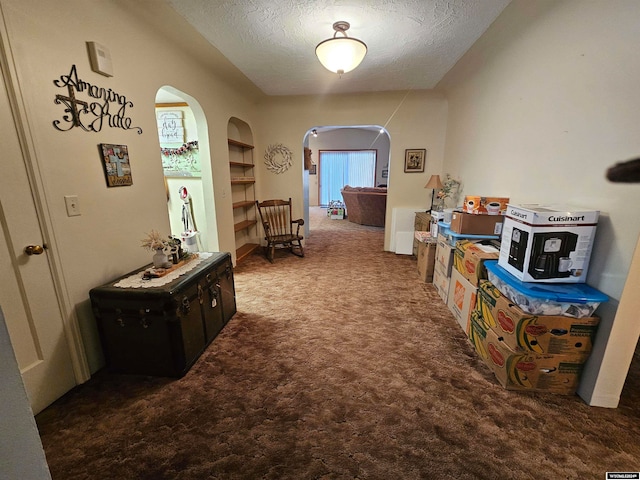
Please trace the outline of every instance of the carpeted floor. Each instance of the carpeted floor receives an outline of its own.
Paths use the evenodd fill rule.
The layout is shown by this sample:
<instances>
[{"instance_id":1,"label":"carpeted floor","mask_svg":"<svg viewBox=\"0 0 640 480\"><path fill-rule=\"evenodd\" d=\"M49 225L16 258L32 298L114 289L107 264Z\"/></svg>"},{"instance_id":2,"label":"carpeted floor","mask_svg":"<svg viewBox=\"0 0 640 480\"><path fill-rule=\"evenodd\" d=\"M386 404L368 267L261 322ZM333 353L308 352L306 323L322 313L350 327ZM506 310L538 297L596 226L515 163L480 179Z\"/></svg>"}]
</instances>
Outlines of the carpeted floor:
<instances>
[{"instance_id":1,"label":"carpeted floor","mask_svg":"<svg viewBox=\"0 0 640 480\"><path fill-rule=\"evenodd\" d=\"M235 270L238 312L182 380L111 374L102 371L36 416L53 480L101 479L603 479L607 471L640 471L640 360L636 354L619 409L590 408L579 397L505 391L482 363L432 286L418 281L415 259L383 251L383 229L327 219L321 209L312 209L310 235L303 260L281 250L272 265L261 254L250 257Z\"/></svg>"}]
</instances>

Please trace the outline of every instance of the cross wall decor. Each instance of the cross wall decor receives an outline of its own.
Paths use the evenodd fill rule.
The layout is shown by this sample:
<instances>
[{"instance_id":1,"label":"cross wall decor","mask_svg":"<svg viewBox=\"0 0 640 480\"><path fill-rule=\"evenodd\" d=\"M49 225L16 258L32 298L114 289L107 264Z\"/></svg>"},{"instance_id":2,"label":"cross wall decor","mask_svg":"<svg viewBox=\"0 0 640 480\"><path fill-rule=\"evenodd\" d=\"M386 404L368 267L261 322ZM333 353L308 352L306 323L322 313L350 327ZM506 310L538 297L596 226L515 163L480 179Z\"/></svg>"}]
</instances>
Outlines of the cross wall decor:
<instances>
[{"instance_id":1,"label":"cross wall decor","mask_svg":"<svg viewBox=\"0 0 640 480\"><path fill-rule=\"evenodd\" d=\"M75 127L79 127L85 131L100 132L104 124L114 128L120 128L124 130L136 130L139 135L143 130L139 127L132 126L132 119L128 117L126 109L133 106L133 102L127 100L126 96L119 94L111 89L96 86L84 81L78 77L76 66L72 65L69 75L61 75L59 79L53 82L55 86L62 88L67 87L68 96L57 94L54 100L55 104L61 104L65 107L62 119L53 121L53 127L60 131L68 131ZM76 97L76 93L86 92L88 96L97 100L89 102L80 100Z\"/></svg>"}]
</instances>

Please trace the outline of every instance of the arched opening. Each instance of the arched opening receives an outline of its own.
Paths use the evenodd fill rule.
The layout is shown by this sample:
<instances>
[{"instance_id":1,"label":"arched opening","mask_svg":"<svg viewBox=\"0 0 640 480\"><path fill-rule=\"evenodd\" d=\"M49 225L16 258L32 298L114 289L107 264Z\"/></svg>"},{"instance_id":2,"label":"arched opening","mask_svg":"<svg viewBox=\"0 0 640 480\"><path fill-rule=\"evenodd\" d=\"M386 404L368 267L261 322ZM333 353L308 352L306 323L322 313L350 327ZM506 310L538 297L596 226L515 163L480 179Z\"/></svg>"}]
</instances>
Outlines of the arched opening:
<instances>
[{"instance_id":1,"label":"arched opening","mask_svg":"<svg viewBox=\"0 0 640 480\"><path fill-rule=\"evenodd\" d=\"M219 247L207 122L200 104L192 97L170 86L163 86L156 94L156 113L161 159L165 176L165 186L167 190L167 210L170 222L171 235L183 239L183 245L191 251L218 251Z\"/></svg>"},{"instance_id":2,"label":"arched opening","mask_svg":"<svg viewBox=\"0 0 640 480\"><path fill-rule=\"evenodd\" d=\"M374 177L373 186L382 186L389 187L390 137L386 129L378 125L356 125L352 126L315 126L310 128L305 135L302 146L311 157L311 168L303 168L303 185L305 224L305 234L309 236L309 208L321 208L327 206L322 204L320 192L322 187L321 176L320 152L327 151L359 151L372 150L376 152L376 157Z\"/></svg>"},{"instance_id":3,"label":"arched opening","mask_svg":"<svg viewBox=\"0 0 640 480\"><path fill-rule=\"evenodd\" d=\"M258 234L257 215L255 203L256 199L255 181L253 136L250 126L245 122L233 116L229 121L227 127L229 154L229 160L235 241L235 263L240 262L246 257L254 252L259 246L260 242Z\"/></svg>"}]
</instances>

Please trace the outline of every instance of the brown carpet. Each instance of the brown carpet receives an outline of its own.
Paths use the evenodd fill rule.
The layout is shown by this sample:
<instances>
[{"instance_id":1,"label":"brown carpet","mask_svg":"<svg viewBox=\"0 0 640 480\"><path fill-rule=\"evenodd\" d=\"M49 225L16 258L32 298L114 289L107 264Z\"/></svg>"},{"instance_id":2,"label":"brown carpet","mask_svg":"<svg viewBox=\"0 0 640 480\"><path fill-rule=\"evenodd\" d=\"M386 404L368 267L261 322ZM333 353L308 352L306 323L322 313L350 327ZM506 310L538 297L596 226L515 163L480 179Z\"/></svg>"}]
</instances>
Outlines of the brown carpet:
<instances>
[{"instance_id":1,"label":"brown carpet","mask_svg":"<svg viewBox=\"0 0 640 480\"><path fill-rule=\"evenodd\" d=\"M481 361L432 286L418 281L415 259L383 251L383 229L327 219L320 209L312 209L311 230L304 260L280 250L273 265L260 255L252 256L235 270L238 312L185 377L180 380L99 373L36 416L53 480L86 479L551 479L603 479L607 471L640 471L640 361L636 354L619 409L590 408L579 397L504 391Z\"/></svg>"}]
</instances>

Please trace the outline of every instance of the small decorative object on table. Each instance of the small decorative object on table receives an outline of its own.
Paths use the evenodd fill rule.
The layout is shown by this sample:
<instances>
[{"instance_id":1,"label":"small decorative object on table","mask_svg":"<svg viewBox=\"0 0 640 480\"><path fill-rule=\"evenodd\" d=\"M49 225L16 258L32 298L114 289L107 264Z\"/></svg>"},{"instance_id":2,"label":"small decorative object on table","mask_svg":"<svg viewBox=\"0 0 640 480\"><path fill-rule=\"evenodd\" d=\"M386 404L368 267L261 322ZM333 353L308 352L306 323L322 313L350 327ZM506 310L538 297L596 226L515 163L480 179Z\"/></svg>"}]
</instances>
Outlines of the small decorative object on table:
<instances>
[{"instance_id":1,"label":"small decorative object on table","mask_svg":"<svg viewBox=\"0 0 640 480\"><path fill-rule=\"evenodd\" d=\"M180 239L170 235L165 240L156 230L152 230L141 242L141 246L146 249L156 252L153 256L153 267L148 269L144 273L144 278L158 278L167 274L186 263L193 258L198 256L182 249L182 243ZM171 256L171 260L168 255L167 250Z\"/></svg>"},{"instance_id":2,"label":"small decorative object on table","mask_svg":"<svg viewBox=\"0 0 640 480\"><path fill-rule=\"evenodd\" d=\"M182 248L182 242L179 238L170 235L168 243L171 249L172 261L174 265L180 261L184 255Z\"/></svg>"},{"instance_id":3,"label":"small decorative object on table","mask_svg":"<svg viewBox=\"0 0 640 480\"><path fill-rule=\"evenodd\" d=\"M153 265L157 268L167 268L171 266L171 264L165 251L166 248L170 247L169 241L164 239L157 230L151 230L151 232L147 234L147 237L141 240L141 246L145 249L156 252L153 256Z\"/></svg>"}]
</instances>

